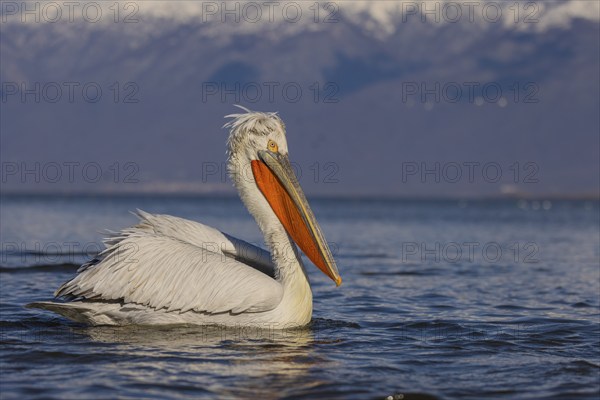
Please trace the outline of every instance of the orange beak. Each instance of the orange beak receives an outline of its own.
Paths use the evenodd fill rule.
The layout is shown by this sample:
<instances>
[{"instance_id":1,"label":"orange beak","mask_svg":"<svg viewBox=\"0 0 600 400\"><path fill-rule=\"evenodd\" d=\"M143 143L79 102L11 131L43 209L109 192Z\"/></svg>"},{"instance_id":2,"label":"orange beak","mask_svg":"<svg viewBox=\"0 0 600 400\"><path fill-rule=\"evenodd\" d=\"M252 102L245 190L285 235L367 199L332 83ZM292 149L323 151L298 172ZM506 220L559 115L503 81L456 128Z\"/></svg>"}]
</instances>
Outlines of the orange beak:
<instances>
[{"instance_id":1,"label":"orange beak","mask_svg":"<svg viewBox=\"0 0 600 400\"><path fill-rule=\"evenodd\" d=\"M299 185L288 158L282 154L269 151L259 151L260 160L253 160L251 164L254 177L258 187L266 199L286 231L300 248L313 263L339 286L342 281L329 247Z\"/></svg>"}]
</instances>

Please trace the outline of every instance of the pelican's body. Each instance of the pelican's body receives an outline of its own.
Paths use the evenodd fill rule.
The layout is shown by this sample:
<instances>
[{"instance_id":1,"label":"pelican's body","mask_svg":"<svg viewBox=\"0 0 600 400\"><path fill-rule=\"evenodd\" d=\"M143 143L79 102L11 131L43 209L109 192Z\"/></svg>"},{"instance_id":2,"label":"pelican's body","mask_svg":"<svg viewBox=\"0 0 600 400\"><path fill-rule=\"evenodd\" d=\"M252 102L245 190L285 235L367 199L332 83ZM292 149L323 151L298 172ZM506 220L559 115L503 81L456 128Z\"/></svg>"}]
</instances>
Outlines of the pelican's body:
<instances>
[{"instance_id":1,"label":"pelican's body","mask_svg":"<svg viewBox=\"0 0 600 400\"><path fill-rule=\"evenodd\" d=\"M65 283L55 292L55 296L67 298L68 302L39 302L29 306L55 311L74 320L95 325L154 324L211 324L279 329L306 325L312 317L312 294L306 271L294 242L298 244L311 260L339 285L341 280L327 244L294 176L288 160L284 125L275 113L248 113L234 115L230 127L228 169L242 200L259 225L271 253L197 222L164 215L154 215L139 211L140 223L116 234L105 242L107 247L97 259L83 265L75 278Z\"/></svg>"}]
</instances>

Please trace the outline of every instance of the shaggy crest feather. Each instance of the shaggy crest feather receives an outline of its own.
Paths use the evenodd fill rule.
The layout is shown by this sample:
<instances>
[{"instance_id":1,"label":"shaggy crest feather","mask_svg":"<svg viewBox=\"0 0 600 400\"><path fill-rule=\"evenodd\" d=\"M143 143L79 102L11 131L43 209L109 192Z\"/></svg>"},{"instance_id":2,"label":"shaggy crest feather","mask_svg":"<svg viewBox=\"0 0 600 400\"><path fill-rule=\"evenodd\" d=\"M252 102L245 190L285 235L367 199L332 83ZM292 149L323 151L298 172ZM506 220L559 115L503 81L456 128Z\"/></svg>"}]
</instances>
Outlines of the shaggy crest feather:
<instances>
[{"instance_id":1,"label":"shaggy crest feather","mask_svg":"<svg viewBox=\"0 0 600 400\"><path fill-rule=\"evenodd\" d=\"M285 125L276 112L261 112L253 111L241 106L235 105L247 113L238 113L226 115L225 118L233 118L222 127L230 130L230 134L228 140L228 154L230 155L236 152L243 140L243 136L249 133L264 135L274 131L278 130L285 134Z\"/></svg>"}]
</instances>

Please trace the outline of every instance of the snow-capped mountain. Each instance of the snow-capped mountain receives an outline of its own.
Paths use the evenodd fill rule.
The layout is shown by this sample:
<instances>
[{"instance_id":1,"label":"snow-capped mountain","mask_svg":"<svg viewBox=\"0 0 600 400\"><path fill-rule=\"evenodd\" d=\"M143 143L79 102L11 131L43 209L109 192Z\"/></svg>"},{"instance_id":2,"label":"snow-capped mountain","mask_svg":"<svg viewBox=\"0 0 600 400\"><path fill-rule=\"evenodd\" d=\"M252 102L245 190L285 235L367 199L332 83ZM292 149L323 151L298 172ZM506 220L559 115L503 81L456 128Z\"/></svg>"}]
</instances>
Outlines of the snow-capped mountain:
<instances>
[{"instance_id":1,"label":"snow-capped mountain","mask_svg":"<svg viewBox=\"0 0 600 400\"><path fill-rule=\"evenodd\" d=\"M293 2L84 2L70 10L61 3L2 2L0 50L2 161L17 164L94 161L103 166L133 162L139 169L140 182L132 190L161 190L168 183L177 190L228 190L221 173L224 151L223 116L234 111L233 103L255 109L280 112L287 123L290 144L308 192L413 195L467 195L519 191L536 193L593 192L598 191L598 123L600 3L585 1L549 2L395 2L391 1ZM497 163L504 174L496 183L480 177L473 180L406 176L406 167L441 168L456 163L463 168L470 163ZM2 183L7 189L29 189L31 182L11 173ZM537 169L535 183L514 175L515 163L524 175L523 165L533 163ZM82 190L90 184L47 183L45 187ZM114 183L108 177L92 187L105 189ZM220 173L205 173L216 165Z\"/></svg>"}]
</instances>

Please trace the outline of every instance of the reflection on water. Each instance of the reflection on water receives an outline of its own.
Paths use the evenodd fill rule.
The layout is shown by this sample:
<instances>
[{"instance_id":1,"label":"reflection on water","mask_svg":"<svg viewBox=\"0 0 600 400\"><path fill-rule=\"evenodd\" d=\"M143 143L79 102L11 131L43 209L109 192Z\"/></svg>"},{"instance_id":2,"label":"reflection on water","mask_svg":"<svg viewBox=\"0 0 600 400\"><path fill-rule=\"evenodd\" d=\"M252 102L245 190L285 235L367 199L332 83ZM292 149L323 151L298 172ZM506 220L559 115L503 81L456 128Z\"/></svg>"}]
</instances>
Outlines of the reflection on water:
<instances>
[{"instance_id":1,"label":"reflection on water","mask_svg":"<svg viewBox=\"0 0 600 400\"><path fill-rule=\"evenodd\" d=\"M179 325L156 327L147 326L103 327L73 327L74 335L84 335L94 342L110 345L112 353L124 353L129 358L146 360L141 367L137 361L129 365L121 363L107 364L106 373L125 375L127 380L146 386L153 381L153 375L167 371L178 376L177 380L197 389L199 383L206 386L202 388L208 393L237 396L244 393L266 399L278 398L290 391L305 390L330 382L306 378L312 368L338 368L337 363L316 352L315 344L326 342L318 339L314 331L320 329L317 324L316 330L311 327L295 329L261 329L250 327L192 326ZM204 377L220 377L208 385Z\"/></svg>"},{"instance_id":2,"label":"reflection on water","mask_svg":"<svg viewBox=\"0 0 600 400\"><path fill-rule=\"evenodd\" d=\"M204 344L209 346L225 342L264 341L271 341L275 344L280 343L299 345L305 345L314 342L314 336L311 327L288 329L267 329L248 326L226 327L215 325L198 326L194 325L177 325L155 326L133 325L131 326L118 326L82 327L73 329L74 333L86 335L95 341L111 343L126 343L159 346L176 350L182 347Z\"/></svg>"}]
</instances>

